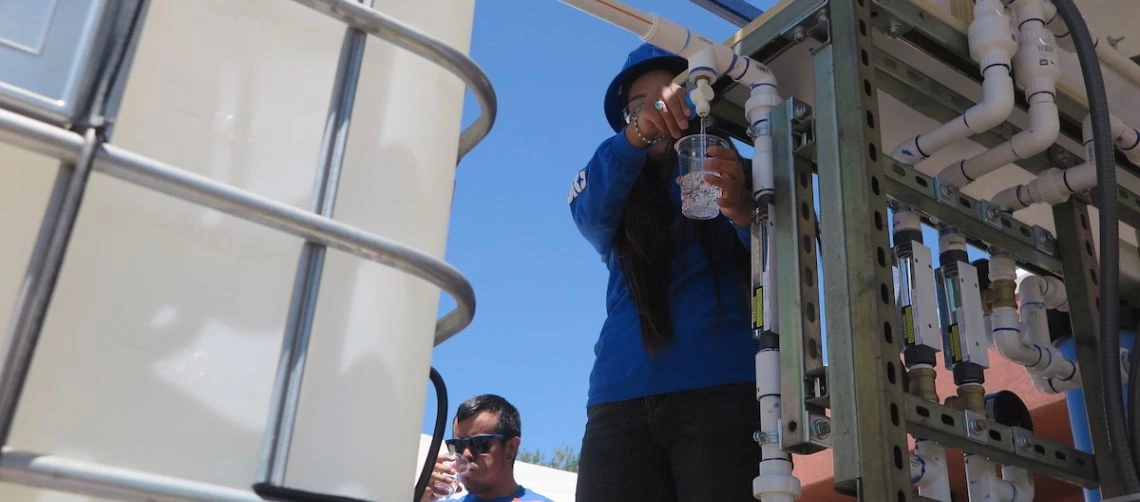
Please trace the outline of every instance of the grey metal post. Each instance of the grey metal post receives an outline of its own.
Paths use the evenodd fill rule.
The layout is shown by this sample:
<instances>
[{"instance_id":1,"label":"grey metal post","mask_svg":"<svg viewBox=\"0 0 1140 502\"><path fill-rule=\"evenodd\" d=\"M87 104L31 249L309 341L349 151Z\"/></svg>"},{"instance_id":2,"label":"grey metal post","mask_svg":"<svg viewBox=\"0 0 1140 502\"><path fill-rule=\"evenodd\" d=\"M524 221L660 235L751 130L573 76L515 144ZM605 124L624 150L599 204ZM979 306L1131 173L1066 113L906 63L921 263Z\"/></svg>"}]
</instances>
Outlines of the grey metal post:
<instances>
[{"instance_id":1,"label":"grey metal post","mask_svg":"<svg viewBox=\"0 0 1140 502\"><path fill-rule=\"evenodd\" d=\"M826 448L826 442L818 442L830 434L820 434L827 426L817 422L827 422L823 407L809 405L806 401L820 397L814 391L822 386L824 374L820 325L819 292L817 282L816 225L811 162L796 158L796 127L810 127L810 123L805 123L810 107L791 98L775 109L771 114L774 158L773 166L776 195L773 214L776 241L777 287L773 293L777 296L781 376L781 412L782 416L781 447L788 451L801 454L813 453Z\"/></svg>"},{"instance_id":2,"label":"grey metal post","mask_svg":"<svg viewBox=\"0 0 1140 502\"><path fill-rule=\"evenodd\" d=\"M307 240L301 250L274 386L271 396L270 412L263 445L258 477L259 481L279 486L284 484L289 452L300 401L302 382L327 246ZM331 217L334 211L341 170L343 164L367 34L350 26L344 36L322 141L320 161L315 181L312 209L318 215Z\"/></svg>"},{"instance_id":3,"label":"grey metal post","mask_svg":"<svg viewBox=\"0 0 1140 502\"><path fill-rule=\"evenodd\" d=\"M823 230L830 373L843 377L829 379L836 490L857 495L860 500L904 502L911 499L909 459L903 414L902 367L899 360L895 321L886 202L875 81L870 0L830 0L830 42L814 54L815 106Z\"/></svg>"},{"instance_id":4,"label":"grey metal post","mask_svg":"<svg viewBox=\"0 0 1140 502\"><path fill-rule=\"evenodd\" d=\"M1098 289L1099 269L1087 206L1080 201L1072 200L1052 208L1057 234L1067 238L1057 240L1063 269L1073 333L1085 401L1087 417L1102 494L1106 498L1122 495L1117 467L1109 454L1109 440L1106 428L1100 425L1105 423L1104 408L1102 404L1104 383L1101 379L1098 363L1099 313L1100 298Z\"/></svg>"}]
</instances>

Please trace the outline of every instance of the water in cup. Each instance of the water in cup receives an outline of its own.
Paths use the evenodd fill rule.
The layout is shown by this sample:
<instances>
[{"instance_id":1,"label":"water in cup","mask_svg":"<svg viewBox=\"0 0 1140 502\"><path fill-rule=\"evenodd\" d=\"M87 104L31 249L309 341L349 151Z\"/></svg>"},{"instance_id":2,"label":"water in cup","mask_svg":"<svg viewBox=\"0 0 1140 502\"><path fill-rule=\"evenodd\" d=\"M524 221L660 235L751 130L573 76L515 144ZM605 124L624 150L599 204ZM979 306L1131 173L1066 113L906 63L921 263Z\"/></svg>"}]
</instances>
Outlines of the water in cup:
<instances>
[{"instance_id":1,"label":"water in cup","mask_svg":"<svg viewBox=\"0 0 1140 502\"><path fill-rule=\"evenodd\" d=\"M716 201L721 197L721 188L706 183L704 176L710 173L703 171L691 172L682 176L681 183L682 214L690 219L703 220L715 218L719 213L719 207Z\"/></svg>"},{"instance_id":2,"label":"water in cup","mask_svg":"<svg viewBox=\"0 0 1140 502\"><path fill-rule=\"evenodd\" d=\"M453 469L455 473L447 483L435 483L433 491L433 500L442 500L451 498L460 488L463 477L469 466L469 462L461 455L456 455L454 460L444 463ZM446 495L434 495L434 494L446 493Z\"/></svg>"},{"instance_id":3,"label":"water in cup","mask_svg":"<svg viewBox=\"0 0 1140 502\"><path fill-rule=\"evenodd\" d=\"M704 162L710 158L707 152L710 146L729 147L727 141L716 136L705 134L694 134L683 138L676 143L675 148L677 152L681 179L681 196L682 214L690 219L703 220L715 218L721 212L717 201L721 196L721 189L704 181L706 175L715 173L704 168Z\"/></svg>"}]
</instances>

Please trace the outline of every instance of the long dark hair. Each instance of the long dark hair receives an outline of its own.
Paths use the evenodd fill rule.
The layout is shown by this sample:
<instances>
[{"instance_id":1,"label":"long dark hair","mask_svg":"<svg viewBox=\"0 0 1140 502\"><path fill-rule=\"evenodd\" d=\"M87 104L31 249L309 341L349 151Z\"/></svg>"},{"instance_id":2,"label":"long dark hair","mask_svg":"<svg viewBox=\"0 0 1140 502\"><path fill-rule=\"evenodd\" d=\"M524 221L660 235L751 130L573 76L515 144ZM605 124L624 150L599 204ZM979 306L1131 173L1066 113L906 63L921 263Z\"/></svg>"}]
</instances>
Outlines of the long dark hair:
<instances>
[{"instance_id":1,"label":"long dark hair","mask_svg":"<svg viewBox=\"0 0 1140 502\"><path fill-rule=\"evenodd\" d=\"M715 233L726 228L719 219L699 221L691 220L682 216L671 200L672 167L676 162L676 152L671 147L666 158L648 160L632 187L623 209L622 219L614 237L614 244L627 288L638 311L642 345L651 356L659 353L675 338L669 303L670 274L671 263L689 232L694 232L713 270L714 280L719 262L727 261L741 271L742 282L748 280L749 254L738 244L726 249L718 249L713 246ZM717 303L718 311L721 300L718 287Z\"/></svg>"}]
</instances>

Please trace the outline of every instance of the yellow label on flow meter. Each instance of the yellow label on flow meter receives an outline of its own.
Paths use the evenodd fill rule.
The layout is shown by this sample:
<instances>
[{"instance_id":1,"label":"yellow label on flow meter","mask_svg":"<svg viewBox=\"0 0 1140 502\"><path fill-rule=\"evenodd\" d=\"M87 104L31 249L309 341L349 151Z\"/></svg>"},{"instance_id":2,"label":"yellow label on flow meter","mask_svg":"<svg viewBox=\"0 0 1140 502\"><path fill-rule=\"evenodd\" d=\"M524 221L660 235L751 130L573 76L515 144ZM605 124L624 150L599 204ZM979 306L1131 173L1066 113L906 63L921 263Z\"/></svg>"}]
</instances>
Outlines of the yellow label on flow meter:
<instances>
[{"instance_id":1,"label":"yellow label on flow meter","mask_svg":"<svg viewBox=\"0 0 1140 502\"><path fill-rule=\"evenodd\" d=\"M764 314L763 310L764 304L764 298L763 287L754 288L752 312L753 328L757 330L762 329L764 325Z\"/></svg>"}]
</instances>

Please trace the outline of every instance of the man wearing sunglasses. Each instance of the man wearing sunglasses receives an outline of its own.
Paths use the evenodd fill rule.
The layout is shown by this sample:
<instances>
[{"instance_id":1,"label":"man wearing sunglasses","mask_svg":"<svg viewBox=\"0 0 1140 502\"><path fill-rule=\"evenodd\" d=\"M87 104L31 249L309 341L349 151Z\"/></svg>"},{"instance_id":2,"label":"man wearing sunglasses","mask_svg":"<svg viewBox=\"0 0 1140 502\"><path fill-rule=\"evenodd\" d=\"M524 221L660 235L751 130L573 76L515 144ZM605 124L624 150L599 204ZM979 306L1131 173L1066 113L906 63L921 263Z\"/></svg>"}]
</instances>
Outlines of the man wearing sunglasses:
<instances>
[{"instance_id":1,"label":"man wearing sunglasses","mask_svg":"<svg viewBox=\"0 0 1140 502\"><path fill-rule=\"evenodd\" d=\"M433 473L433 480L425 494L424 501L436 500L438 496L447 493L438 493L433 496L433 489L458 477L468 492L461 500L465 502L553 502L547 498L528 490L516 482L513 469L521 441L521 419L517 409L502 397L490 393L468 399L459 406L453 424L453 437L445 441L449 455L441 455Z\"/></svg>"}]
</instances>

